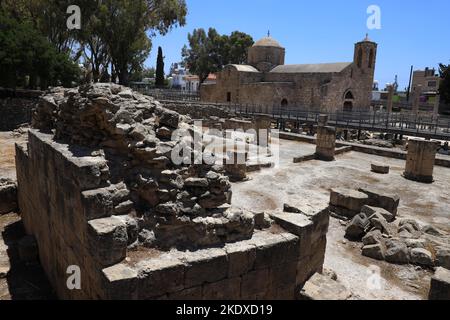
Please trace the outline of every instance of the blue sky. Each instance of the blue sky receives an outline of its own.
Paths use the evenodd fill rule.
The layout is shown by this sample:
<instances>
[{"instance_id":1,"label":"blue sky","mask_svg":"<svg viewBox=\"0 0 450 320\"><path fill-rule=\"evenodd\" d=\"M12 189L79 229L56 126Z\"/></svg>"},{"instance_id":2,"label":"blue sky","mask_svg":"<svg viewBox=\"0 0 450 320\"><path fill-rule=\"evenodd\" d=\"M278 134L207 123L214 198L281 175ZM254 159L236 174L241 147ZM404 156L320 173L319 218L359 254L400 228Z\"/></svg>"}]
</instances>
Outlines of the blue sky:
<instances>
[{"instance_id":1,"label":"blue sky","mask_svg":"<svg viewBox=\"0 0 450 320\"><path fill-rule=\"evenodd\" d=\"M427 67L437 67L440 62L450 63L450 0L429 0L425 1L411 0L313 0L187 0L188 8L187 24L183 27L175 29L165 36L154 37L152 51L146 62L147 66L155 66L158 45L163 47L167 71L172 62L181 61L181 49L187 42L187 34L196 28L205 28L214 27L222 34L228 34L236 30L248 33L256 40L266 35L268 30L286 49L286 64L305 63L337 62L352 61L354 43L363 39L367 31L370 38L379 44L375 79L379 80L381 86L394 80L394 76L398 74L400 88L404 88L408 85L410 66L414 65L415 70ZM378 5L381 9L381 30L368 30L366 22L369 16L366 12L369 5Z\"/></svg>"}]
</instances>

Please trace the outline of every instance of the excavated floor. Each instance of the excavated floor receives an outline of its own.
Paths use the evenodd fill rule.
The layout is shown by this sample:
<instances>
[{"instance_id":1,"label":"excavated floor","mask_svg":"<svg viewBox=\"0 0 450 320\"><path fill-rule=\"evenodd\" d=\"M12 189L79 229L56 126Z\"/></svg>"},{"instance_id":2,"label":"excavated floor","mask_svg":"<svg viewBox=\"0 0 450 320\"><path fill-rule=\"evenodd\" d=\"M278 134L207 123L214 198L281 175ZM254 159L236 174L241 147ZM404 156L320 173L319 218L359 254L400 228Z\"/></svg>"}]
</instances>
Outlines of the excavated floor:
<instances>
[{"instance_id":1,"label":"excavated floor","mask_svg":"<svg viewBox=\"0 0 450 320\"><path fill-rule=\"evenodd\" d=\"M292 158L313 153L316 147L310 144L292 141L281 140L280 149L280 161L277 167L249 174L251 181L233 184L233 205L255 210L273 210L282 208L284 202L294 206L305 203L312 205L322 205L329 202L330 189L335 187L354 188L361 186L374 186L388 193L397 193L401 198L398 218L412 218L420 222L427 223L446 231L450 231L450 168L435 167L435 181L432 185L418 183L407 180L402 177L405 161L354 152L339 155L335 162L310 161L294 165ZM358 298L367 299L426 299L428 291L430 273L410 266L397 266L363 257L360 251L360 245L343 240L345 227L336 219L331 219L325 265L337 272L339 278ZM371 162L380 162L391 166L391 174L381 175L370 172ZM376 270L380 268L381 289L368 289L366 281L371 281L373 275L372 270Z\"/></svg>"}]
</instances>

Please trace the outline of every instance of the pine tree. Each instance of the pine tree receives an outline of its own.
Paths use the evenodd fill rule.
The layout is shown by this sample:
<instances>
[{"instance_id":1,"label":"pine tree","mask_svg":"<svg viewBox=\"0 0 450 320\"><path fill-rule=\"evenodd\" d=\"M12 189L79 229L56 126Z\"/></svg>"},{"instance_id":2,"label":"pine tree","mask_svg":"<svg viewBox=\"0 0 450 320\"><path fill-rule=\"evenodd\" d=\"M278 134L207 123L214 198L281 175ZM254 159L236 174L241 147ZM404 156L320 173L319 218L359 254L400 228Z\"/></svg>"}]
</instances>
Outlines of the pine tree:
<instances>
[{"instance_id":1,"label":"pine tree","mask_svg":"<svg viewBox=\"0 0 450 320\"><path fill-rule=\"evenodd\" d=\"M161 47L158 47L157 65L156 68L156 78L155 85L158 87L164 87L165 83L164 72L164 59L162 49Z\"/></svg>"}]
</instances>

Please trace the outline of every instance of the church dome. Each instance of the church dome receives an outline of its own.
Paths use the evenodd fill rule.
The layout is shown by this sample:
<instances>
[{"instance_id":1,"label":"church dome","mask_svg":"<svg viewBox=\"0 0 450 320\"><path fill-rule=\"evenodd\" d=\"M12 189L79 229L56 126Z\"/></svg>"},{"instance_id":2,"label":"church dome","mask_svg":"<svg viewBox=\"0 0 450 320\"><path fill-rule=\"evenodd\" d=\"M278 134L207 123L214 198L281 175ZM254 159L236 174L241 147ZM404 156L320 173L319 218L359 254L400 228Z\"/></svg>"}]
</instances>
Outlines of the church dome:
<instances>
[{"instance_id":1,"label":"church dome","mask_svg":"<svg viewBox=\"0 0 450 320\"><path fill-rule=\"evenodd\" d=\"M282 48L278 41L277 41L271 37L265 37L254 43L253 47L275 47Z\"/></svg>"}]
</instances>

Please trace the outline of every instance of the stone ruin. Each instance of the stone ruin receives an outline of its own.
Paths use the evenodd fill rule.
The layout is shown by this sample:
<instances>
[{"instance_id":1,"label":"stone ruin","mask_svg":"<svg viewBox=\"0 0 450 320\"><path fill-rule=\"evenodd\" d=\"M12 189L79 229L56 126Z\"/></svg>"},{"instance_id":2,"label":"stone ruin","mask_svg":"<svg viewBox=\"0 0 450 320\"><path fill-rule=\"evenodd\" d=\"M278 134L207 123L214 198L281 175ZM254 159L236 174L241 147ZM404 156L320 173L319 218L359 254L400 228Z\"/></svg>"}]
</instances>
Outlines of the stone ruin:
<instances>
[{"instance_id":1,"label":"stone ruin","mask_svg":"<svg viewBox=\"0 0 450 320\"><path fill-rule=\"evenodd\" d=\"M433 176L436 155L439 145L434 142L423 140L414 139L410 139L408 143L408 152L406 160L406 164L405 168L404 177L410 180L426 183L431 183L434 181Z\"/></svg>"},{"instance_id":2,"label":"stone ruin","mask_svg":"<svg viewBox=\"0 0 450 320\"><path fill-rule=\"evenodd\" d=\"M359 188L359 191L346 189L332 189L330 197L330 210L332 215L349 221L346 228L346 238L352 241L362 242L361 254L377 260L381 260L396 264L412 264L428 268L439 267L450 268L450 235L429 225L420 226L414 219L397 219L397 212L400 201L399 196L388 194L375 188Z\"/></svg>"},{"instance_id":3,"label":"stone ruin","mask_svg":"<svg viewBox=\"0 0 450 320\"><path fill-rule=\"evenodd\" d=\"M0 215L8 213L17 210L18 205L17 202L17 187L15 182L9 179L0 178Z\"/></svg>"},{"instance_id":4,"label":"stone ruin","mask_svg":"<svg viewBox=\"0 0 450 320\"><path fill-rule=\"evenodd\" d=\"M112 84L96 84L73 89L55 88L45 94L38 103L27 143L16 146L16 158L19 206L26 232L36 238L40 261L59 298L71 299L294 299L303 285L313 274L322 270L328 225L328 210L288 213L251 212L231 206L231 186L223 165L204 161L209 155L202 154L203 146L192 140L198 129L190 125L190 119L165 108L153 99ZM80 290L70 290L66 287L68 266L79 266L82 278Z\"/></svg>"}]
</instances>

